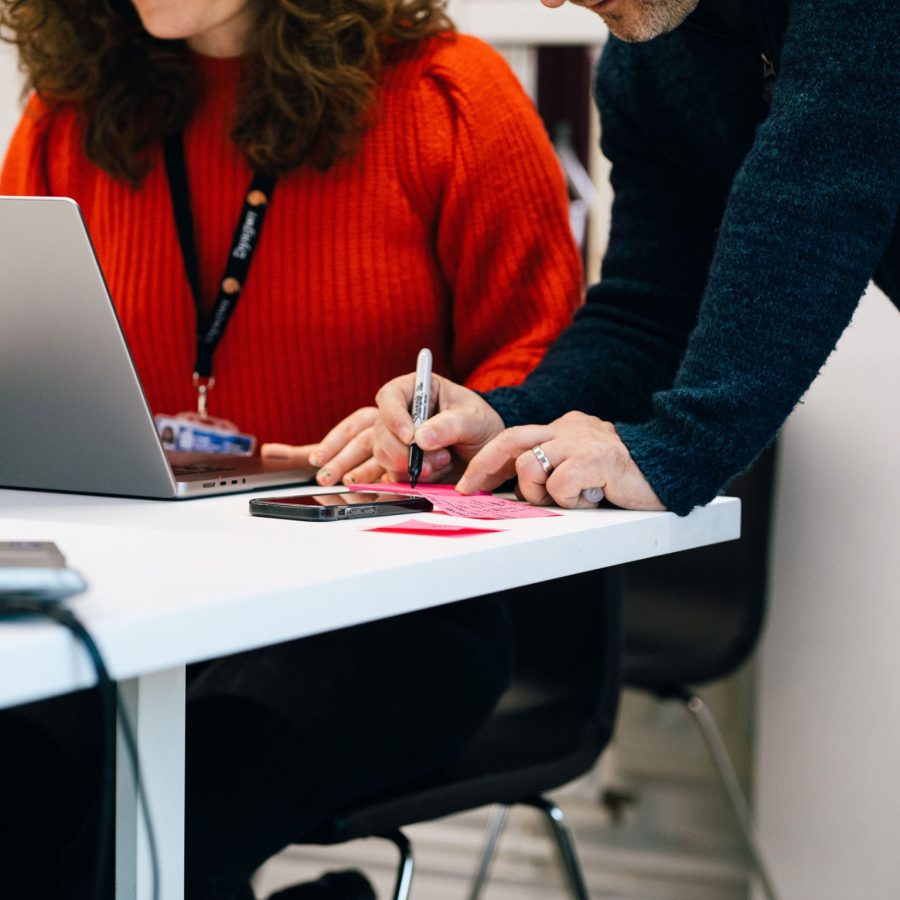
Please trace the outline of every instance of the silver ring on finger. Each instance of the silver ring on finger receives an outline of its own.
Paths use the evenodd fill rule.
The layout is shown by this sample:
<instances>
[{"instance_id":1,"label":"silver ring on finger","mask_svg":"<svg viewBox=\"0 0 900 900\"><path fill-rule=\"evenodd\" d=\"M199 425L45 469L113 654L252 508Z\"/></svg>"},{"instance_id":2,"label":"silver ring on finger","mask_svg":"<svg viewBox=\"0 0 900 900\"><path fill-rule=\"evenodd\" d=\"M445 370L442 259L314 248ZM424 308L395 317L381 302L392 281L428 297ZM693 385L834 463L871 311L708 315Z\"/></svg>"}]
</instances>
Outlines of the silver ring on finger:
<instances>
[{"instance_id":1,"label":"silver ring on finger","mask_svg":"<svg viewBox=\"0 0 900 900\"><path fill-rule=\"evenodd\" d=\"M532 452L538 461L547 476L551 474L554 468L554 467L541 447L539 445L532 447Z\"/></svg>"}]
</instances>

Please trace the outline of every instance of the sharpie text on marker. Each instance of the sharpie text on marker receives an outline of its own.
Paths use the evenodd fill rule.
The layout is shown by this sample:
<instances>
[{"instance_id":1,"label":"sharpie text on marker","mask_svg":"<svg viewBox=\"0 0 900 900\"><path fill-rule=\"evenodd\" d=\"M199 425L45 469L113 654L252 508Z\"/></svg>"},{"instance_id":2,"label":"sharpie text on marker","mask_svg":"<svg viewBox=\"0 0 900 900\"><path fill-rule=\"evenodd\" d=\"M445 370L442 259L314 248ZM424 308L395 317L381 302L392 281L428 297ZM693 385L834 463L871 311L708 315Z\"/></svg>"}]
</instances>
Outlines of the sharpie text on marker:
<instances>
[{"instance_id":1,"label":"sharpie text on marker","mask_svg":"<svg viewBox=\"0 0 900 900\"><path fill-rule=\"evenodd\" d=\"M419 353L417 359L415 385L411 411L414 429L418 429L428 418L432 369L432 354L428 348L423 348ZM424 453L414 441L409 445L408 464L408 473L411 486L414 488L421 474Z\"/></svg>"}]
</instances>

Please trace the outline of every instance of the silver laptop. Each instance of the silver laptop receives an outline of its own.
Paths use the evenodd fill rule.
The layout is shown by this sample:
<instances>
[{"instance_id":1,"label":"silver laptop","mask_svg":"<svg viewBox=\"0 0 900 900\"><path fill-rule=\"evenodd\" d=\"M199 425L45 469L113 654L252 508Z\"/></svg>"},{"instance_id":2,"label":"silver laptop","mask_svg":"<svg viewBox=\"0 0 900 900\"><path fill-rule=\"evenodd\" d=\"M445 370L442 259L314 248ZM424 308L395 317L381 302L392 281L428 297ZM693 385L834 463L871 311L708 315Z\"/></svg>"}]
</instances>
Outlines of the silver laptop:
<instances>
[{"instance_id":1,"label":"silver laptop","mask_svg":"<svg viewBox=\"0 0 900 900\"><path fill-rule=\"evenodd\" d=\"M65 198L0 197L0 486L5 487L169 499L177 499L309 482L313 472L282 461L226 455L167 454L161 443L77 203Z\"/></svg>"}]
</instances>

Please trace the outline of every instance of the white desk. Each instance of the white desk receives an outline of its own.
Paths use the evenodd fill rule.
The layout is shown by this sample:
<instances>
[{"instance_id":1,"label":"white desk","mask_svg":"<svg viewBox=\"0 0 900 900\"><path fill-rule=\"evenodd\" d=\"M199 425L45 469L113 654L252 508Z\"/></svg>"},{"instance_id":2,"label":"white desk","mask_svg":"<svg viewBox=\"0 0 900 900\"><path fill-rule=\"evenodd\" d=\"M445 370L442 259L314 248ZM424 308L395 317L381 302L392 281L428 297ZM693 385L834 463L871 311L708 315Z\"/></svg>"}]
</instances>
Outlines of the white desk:
<instances>
[{"instance_id":1,"label":"white desk","mask_svg":"<svg viewBox=\"0 0 900 900\"><path fill-rule=\"evenodd\" d=\"M371 533L364 530L381 522L306 523L249 517L246 494L179 502L151 501L0 490L0 540L53 540L91 585L89 591L70 604L94 634L114 678L120 680L134 722L160 853L162 899L179 900L183 895L183 801L184 667L187 663L400 614L495 591L739 537L740 504L724 497L682 519L670 514L604 510L572 511L558 517L489 523L506 531L467 538L439 538ZM73 640L60 629L36 622L0 627L0 707L80 689L93 682L92 670ZM117 806L117 898L149 900L148 862L126 768L120 772Z\"/></svg>"}]
</instances>

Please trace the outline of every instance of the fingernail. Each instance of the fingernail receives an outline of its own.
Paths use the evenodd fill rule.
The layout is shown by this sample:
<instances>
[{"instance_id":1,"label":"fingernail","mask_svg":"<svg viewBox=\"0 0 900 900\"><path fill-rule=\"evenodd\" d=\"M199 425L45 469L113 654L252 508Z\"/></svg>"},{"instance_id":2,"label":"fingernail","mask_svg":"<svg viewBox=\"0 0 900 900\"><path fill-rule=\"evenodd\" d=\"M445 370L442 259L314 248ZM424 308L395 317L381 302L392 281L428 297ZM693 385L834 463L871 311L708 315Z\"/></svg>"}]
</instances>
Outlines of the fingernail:
<instances>
[{"instance_id":1,"label":"fingernail","mask_svg":"<svg viewBox=\"0 0 900 900\"><path fill-rule=\"evenodd\" d=\"M434 465L439 468L442 468L450 464L451 458L449 451L441 450L434 455Z\"/></svg>"},{"instance_id":2,"label":"fingernail","mask_svg":"<svg viewBox=\"0 0 900 900\"><path fill-rule=\"evenodd\" d=\"M332 480L332 474L327 470L321 470L317 475L317 481L321 484L326 484Z\"/></svg>"},{"instance_id":3,"label":"fingernail","mask_svg":"<svg viewBox=\"0 0 900 900\"><path fill-rule=\"evenodd\" d=\"M357 477L353 475L349 475L345 477L345 482L349 484L353 484L357 483Z\"/></svg>"},{"instance_id":4,"label":"fingernail","mask_svg":"<svg viewBox=\"0 0 900 900\"><path fill-rule=\"evenodd\" d=\"M464 475L458 482L456 486L458 492L465 493L468 487L468 481Z\"/></svg>"},{"instance_id":5,"label":"fingernail","mask_svg":"<svg viewBox=\"0 0 900 900\"><path fill-rule=\"evenodd\" d=\"M320 456L318 454L314 454L309 457L310 464L314 467L318 468L320 466L321 462Z\"/></svg>"},{"instance_id":6,"label":"fingernail","mask_svg":"<svg viewBox=\"0 0 900 900\"><path fill-rule=\"evenodd\" d=\"M409 425L405 423L395 423L394 429L400 440L405 443L410 443L414 436L414 429Z\"/></svg>"}]
</instances>

